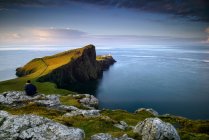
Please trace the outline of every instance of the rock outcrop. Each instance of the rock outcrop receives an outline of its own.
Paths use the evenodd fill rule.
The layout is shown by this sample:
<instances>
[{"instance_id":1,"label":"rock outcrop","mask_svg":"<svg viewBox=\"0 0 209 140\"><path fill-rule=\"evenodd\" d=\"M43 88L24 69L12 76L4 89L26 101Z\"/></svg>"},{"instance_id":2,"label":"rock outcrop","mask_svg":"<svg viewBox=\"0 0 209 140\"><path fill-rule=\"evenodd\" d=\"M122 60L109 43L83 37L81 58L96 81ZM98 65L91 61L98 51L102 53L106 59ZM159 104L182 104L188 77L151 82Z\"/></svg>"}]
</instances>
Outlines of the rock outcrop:
<instances>
[{"instance_id":1,"label":"rock outcrop","mask_svg":"<svg viewBox=\"0 0 209 140\"><path fill-rule=\"evenodd\" d=\"M65 111L68 112L64 114L65 117L69 117L81 115L85 117L96 117L100 116L100 110L96 110L92 105L98 105L98 100L92 95L87 94L83 95L79 95L81 99L80 100L84 99L85 101L87 97L91 97L93 100L90 102L85 102L85 106L91 107L88 110L80 109L74 106L69 106L61 104L59 97L61 96L57 95L50 95L38 94L32 97L25 94L25 92L21 91L9 91L1 94L0 95L0 103L6 105L14 107L21 107L26 105L30 103L35 103L38 105L59 110ZM97 104L96 102L93 102L95 100L97 100Z\"/></svg>"},{"instance_id":2,"label":"rock outcrop","mask_svg":"<svg viewBox=\"0 0 209 140\"><path fill-rule=\"evenodd\" d=\"M114 124L114 126L122 130L124 130L128 128L129 127L127 123L123 121L118 122L120 123Z\"/></svg>"},{"instance_id":3,"label":"rock outcrop","mask_svg":"<svg viewBox=\"0 0 209 140\"><path fill-rule=\"evenodd\" d=\"M92 95L87 94L83 94L83 96L86 96L78 101L84 106L90 109L98 108L99 102L99 100Z\"/></svg>"},{"instance_id":4,"label":"rock outcrop","mask_svg":"<svg viewBox=\"0 0 209 140\"><path fill-rule=\"evenodd\" d=\"M68 113L64 114L64 117L68 117L77 116L81 115L85 117L96 117L100 116L100 112L99 114L100 110L92 110L94 109L90 110L86 110L78 109L73 111L72 111Z\"/></svg>"},{"instance_id":5,"label":"rock outcrop","mask_svg":"<svg viewBox=\"0 0 209 140\"><path fill-rule=\"evenodd\" d=\"M91 140L135 140L131 138L129 138L127 134L125 134L121 137L117 138L111 137L113 136L107 133L99 133L97 134L96 134L92 136L91 135Z\"/></svg>"},{"instance_id":6,"label":"rock outcrop","mask_svg":"<svg viewBox=\"0 0 209 140\"><path fill-rule=\"evenodd\" d=\"M151 108L145 109L147 108L140 108L136 110L135 113L139 113L144 111L148 112L154 116L158 116L159 115L158 112Z\"/></svg>"},{"instance_id":7,"label":"rock outcrop","mask_svg":"<svg viewBox=\"0 0 209 140\"><path fill-rule=\"evenodd\" d=\"M142 140L180 140L180 138L176 130L170 123L166 123L161 120L158 118L148 118L141 122L140 122L135 126L134 131L135 132L142 136Z\"/></svg>"},{"instance_id":8,"label":"rock outcrop","mask_svg":"<svg viewBox=\"0 0 209 140\"><path fill-rule=\"evenodd\" d=\"M85 135L84 131L78 128L70 127L65 126L59 123L58 123L46 118L34 115L18 115L20 116L15 115L11 115L8 113L4 111L0 111L0 139L17 140L17 139L22 140L30 139L31 140L44 140L48 139L57 140L83 140L85 136Z\"/></svg>"}]
</instances>

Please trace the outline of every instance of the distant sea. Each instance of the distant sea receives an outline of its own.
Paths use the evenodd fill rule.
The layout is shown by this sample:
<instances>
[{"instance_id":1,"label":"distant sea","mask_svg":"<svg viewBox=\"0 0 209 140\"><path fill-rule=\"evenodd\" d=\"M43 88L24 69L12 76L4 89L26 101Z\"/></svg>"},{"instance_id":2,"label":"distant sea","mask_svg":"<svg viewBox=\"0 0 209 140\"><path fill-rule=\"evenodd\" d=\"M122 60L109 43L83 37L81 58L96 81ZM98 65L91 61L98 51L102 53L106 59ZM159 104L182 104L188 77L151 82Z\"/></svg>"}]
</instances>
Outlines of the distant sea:
<instances>
[{"instance_id":1,"label":"distant sea","mask_svg":"<svg viewBox=\"0 0 209 140\"><path fill-rule=\"evenodd\" d=\"M169 113L170 114L177 115L193 119L209 119L209 47L197 46L190 47L174 46L170 47L160 46L154 47L140 46L133 48L117 48L111 47L107 48L97 49L97 54L112 54L117 61L114 65L104 72L103 77L96 83L95 88L92 88L82 91L90 94L94 94L100 101L100 108L120 109L124 109L132 112L138 108L153 108L161 114ZM15 74L15 69L20 66L22 66L32 59L37 57L41 57L54 54L70 48L64 48L63 50L53 49L32 50L6 49L0 49L0 81L11 79L16 77Z\"/></svg>"}]
</instances>

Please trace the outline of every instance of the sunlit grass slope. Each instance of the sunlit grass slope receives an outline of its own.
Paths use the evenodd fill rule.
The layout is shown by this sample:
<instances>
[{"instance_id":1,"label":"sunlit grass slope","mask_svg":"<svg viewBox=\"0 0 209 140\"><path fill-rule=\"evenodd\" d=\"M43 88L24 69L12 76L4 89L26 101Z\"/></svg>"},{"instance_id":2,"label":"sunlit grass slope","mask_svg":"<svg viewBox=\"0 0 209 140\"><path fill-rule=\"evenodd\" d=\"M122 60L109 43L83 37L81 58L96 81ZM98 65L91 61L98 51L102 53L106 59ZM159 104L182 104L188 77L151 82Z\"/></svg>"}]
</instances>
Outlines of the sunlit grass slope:
<instances>
[{"instance_id":1,"label":"sunlit grass slope","mask_svg":"<svg viewBox=\"0 0 209 140\"><path fill-rule=\"evenodd\" d=\"M39 92L47 94L53 94L51 93L62 94L68 94L73 92L67 90L61 89L57 89L56 85L53 83L48 82L40 83L36 81L38 77L45 75L49 73L55 69L68 63L73 59L75 59L80 56L82 55L84 49L85 48L89 46L84 46L86 47L67 51L50 56L46 56L42 58L36 58L32 60L22 67L19 69L24 72L24 76L14 79L6 81L0 82L0 92L2 92L10 90L23 90L23 87L25 83L27 80L31 80L33 84L35 84L37 87Z\"/></svg>"},{"instance_id":2,"label":"sunlit grass slope","mask_svg":"<svg viewBox=\"0 0 209 140\"><path fill-rule=\"evenodd\" d=\"M47 94L53 94L51 93L62 94L68 94L73 92L67 90L61 89L57 89L56 85L53 83L48 82L40 83L36 81L38 78L44 75L48 74L57 68L61 67L62 66L71 62L71 60L75 59L82 55L83 52L85 48L91 47L91 45L84 46L86 47L66 51L51 56L47 56L40 58L36 58L32 60L18 70L22 72L22 76L18 78L6 81L0 82L0 92L2 92L10 90L23 90L24 85L27 80L31 80L33 84L37 86L39 92ZM97 56L95 60L99 61L106 60L104 59L112 56L105 55L103 56Z\"/></svg>"},{"instance_id":3,"label":"sunlit grass slope","mask_svg":"<svg viewBox=\"0 0 209 140\"><path fill-rule=\"evenodd\" d=\"M53 70L59 67L68 63L73 59L75 59L81 55L83 51L84 48L78 48L80 49L76 49L67 51L50 56L47 56L42 58L38 58L34 59L21 68L20 69L26 73L24 74L31 78L36 78L44 75L47 74Z\"/></svg>"}]
</instances>

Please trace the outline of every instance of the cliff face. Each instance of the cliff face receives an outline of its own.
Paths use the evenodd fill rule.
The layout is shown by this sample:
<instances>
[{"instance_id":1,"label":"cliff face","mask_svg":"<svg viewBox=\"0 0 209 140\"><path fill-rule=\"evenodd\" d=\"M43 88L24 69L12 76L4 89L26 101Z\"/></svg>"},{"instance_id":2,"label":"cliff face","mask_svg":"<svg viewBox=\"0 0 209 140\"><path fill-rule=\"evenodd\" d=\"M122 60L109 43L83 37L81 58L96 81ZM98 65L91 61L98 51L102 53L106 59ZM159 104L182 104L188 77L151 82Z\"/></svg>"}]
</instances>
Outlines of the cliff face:
<instances>
[{"instance_id":1,"label":"cliff face","mask_svg":"<svg viewBox=\"0 0 209 140\"><path fill-rule=\"evenodd\" d=\"M22 67L17 69L17 75L21 76L29 74L34 75L34 70L40 73L36 74L38 78L38 81L43 82L48 81L56 83L58 87L63 87L69 84L79 82L85 82L91 80L95 80L99 78L103 71L116 61L111 57L113 56L96 56L95 46L91 45L89 45L77 50L72 52L75 54L70 53L71 57L67 58L69 59L66 64L65 62L64 64L54 68L55 69L50 69L50 68L58 65L59 61L58 61L56 65L53 61L53 66L49 65L52 62L47 62L46 58L35 59L31 61L32 62L34 62L34 60L40 60L43 62L39 64L42 68L41 72L38 68L29 67L31 68L26 68ZM29 63L25 66L29 66L33 64L29 64L30 62ZM57 58L61 56L57 54ZM56 57L54 54L53 59ZM45 65L45 69L42 65ZM48 57L46 57L50 59L52 58ZM70 54L65 54L68 55Z\"/></svg>"}]
</instances>

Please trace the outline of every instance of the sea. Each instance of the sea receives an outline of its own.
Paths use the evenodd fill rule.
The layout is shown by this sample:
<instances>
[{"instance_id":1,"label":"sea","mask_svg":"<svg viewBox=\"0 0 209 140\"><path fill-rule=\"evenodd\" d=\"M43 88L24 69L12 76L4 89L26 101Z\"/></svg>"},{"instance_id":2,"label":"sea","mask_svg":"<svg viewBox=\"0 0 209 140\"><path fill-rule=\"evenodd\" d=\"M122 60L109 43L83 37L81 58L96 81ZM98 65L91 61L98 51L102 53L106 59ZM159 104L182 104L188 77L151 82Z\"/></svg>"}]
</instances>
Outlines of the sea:
<instances>
[{"instance_id":1,"label":"sea","mask_svg":"<svg viewBox=\"0 0 209 140\"><path fill-rule=\"evenodd\" d=\"M98 55L111 54L117 62L108 69L103 72L103 76L92 86L87 87L81 92L95 95L99 100L99 108L101 109L105 108L112 109L123 109L132 112L139 108L152 108L160 114L169 114L186 117L192 119L205 119L209 120L209 47L207 46L136 46L114 47L109 46L107 47L97 47L96 51ZM31 60L31 59L54 54L66 50L71 49L71 47L43 47L39 49L15 48L11 48L9 49L5 47L0 49L0 81L16 78L15 73L15 68L22 66Z\"/></svg>"}]
</instances>

